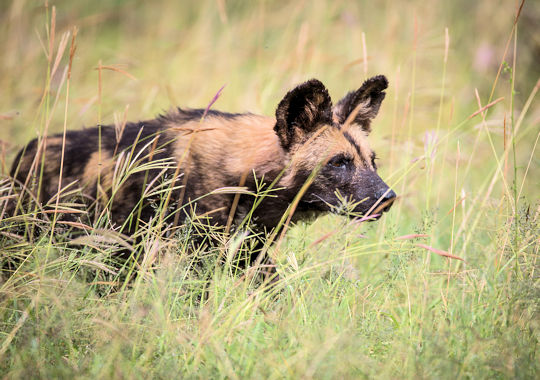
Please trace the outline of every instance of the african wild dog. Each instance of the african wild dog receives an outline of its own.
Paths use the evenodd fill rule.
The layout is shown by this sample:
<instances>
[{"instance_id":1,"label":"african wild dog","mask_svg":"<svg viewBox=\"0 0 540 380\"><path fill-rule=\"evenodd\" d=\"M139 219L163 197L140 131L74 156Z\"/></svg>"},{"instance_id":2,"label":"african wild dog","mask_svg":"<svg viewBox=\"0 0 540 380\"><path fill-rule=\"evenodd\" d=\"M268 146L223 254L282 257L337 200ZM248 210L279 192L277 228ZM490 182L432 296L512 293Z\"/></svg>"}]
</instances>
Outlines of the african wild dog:
<instances>
[{"instance_id":1,"label":"african wild dog","mask_svg":"<svg viewBox=\"0 0 540 380\"><path fill-rule=\"evenodd\" d=\"M254 210L252 220L257 227L268 230L276 227L284 213L308 178L312 181L297 205L293 220L339 210L345 198L356 205L352 211L358 214L378 214L389 209L396 195L377 174L374 154L367 142L371 121L378 114L388 83L384 76L377 76L367 80L358 90L349 93L333 106L327 90L320 81L313 79L299 85L286 94L277 107L275 118L250 114L235 114L197 109L177 109L153 120L127 124L120 133L113 125L66 132L61 187L79 187L87 200L107 203L113 222L127 233L133 233L139 221L146 222L155 216L155 204L163 201L160 186L171 189L168 204L173 211L165 220L172 221L174 210L181 210L180 223L192 209L198 215L207 215L210 225L225 226L230 220L231 206L236 195L214 190L225 187L242 186L255 193L258 182L275 183L274 190ZM39 192L39 202L47 202L57 194L63 145L62 134L47 138L41 146L36 139L20 152L14 163L11 174L19 184L28 184L42 170ZM252 209L255 197L244 193L238 199L235 211L237 222ZM40 166L39 157L44 157L45 166Z\"/></svg>"}]
</instances>

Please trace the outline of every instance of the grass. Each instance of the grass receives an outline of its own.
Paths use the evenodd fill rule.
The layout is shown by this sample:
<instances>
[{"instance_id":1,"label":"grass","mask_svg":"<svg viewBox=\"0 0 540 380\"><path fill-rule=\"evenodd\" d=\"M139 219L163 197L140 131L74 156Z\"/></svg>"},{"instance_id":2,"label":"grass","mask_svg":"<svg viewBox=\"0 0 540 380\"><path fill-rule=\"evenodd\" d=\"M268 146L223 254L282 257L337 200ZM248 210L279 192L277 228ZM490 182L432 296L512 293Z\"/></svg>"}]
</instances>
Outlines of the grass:
<instances>
[{"instance_id":1,"label":"grass","mask_svg":"<svg viewBox=\"0 0 540 380\"><path fill-rule=\"evenodd\" d=\"M25 264L0 284L0 373L7 378L364 378L537 378L540 298L538 256L540 245L538 71L534 61L534 32L539 8L532 2L525 3L515 24L519 6L514 1L434 2L428 7L422 2L333 2L117 1L88 2L56 1L54 7L38 2L6 2L0 5L2 54L0 102L2 197L12 196L8 170L16 151L31 138L88 125L146 119L173 105L205 107L225 84L213 108L236 112L251 111L271 115L286 90L306 78L317 77L329 87L334 99L359 86L366 76L384 73L391 80L387 97L373 128L371 141L380 158L380 174L401 196L392 210L376 223L353 223L334 214L294 226L268 251L276 258L281 280L272 288L260 284L252 272L234 275L229 264L220 264L218 258L250 249L240 235L214 248L191 248L190 238L197 229L196 218L177 236L162 236L152 225L143 227L139 243L111 230L105 217L77 238L51 214L48 220L32 212L19 216L20 229L14 231L6 215L0 222L2 261L17 255ZM119 270L115 254L127 245L141 258ZM439 254L458 256L466 261L449 259Z\"/></svg>"}]
</instances>

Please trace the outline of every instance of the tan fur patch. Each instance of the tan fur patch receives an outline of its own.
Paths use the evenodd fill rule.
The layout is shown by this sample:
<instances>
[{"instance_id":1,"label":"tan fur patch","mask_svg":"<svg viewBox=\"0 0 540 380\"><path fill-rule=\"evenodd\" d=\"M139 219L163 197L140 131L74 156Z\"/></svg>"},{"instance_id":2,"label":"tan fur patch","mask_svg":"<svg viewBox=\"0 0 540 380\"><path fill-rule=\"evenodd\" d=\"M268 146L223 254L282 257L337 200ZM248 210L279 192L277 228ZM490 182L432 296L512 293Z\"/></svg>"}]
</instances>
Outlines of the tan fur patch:
<instances>
[{"instance_id":1,"label":"tan fur patch","mask_svg":"<svg viewBox=\"0 0 540 380\"><path fill-rule=\"evenodd\" d=\"M107 151L95 151L90 157L85 167L82 179L84 185L94 184L100 178L100 184L102 188L109 189L112 185L112 176L111 169L113 166L114 162L111 157L111 154Z\"/></svg>"},{"instance_id":2,"label":"tan fur patch","mask_svg":"<svg viewBox=\"0 0 540 380\"><path fill-rule=\"evenodd\" d=\"M347 129L347 133L353 138L356 144L360 149L362 155L361 160L362 158L363 163L358 163L367 165L367 169L375 170L372 164L372 156L371 158L372 151L368 139L368 133L358 126L354 125Z\"/></svg>"},{"instance_id":3,"label":"tan fur patch","mask_svg":"<svg viewBox=\"0 0 540 380\"><path fill-rule=\"evenodd\" d=\"M253 170L262 173L277 169L283 168L286 161L286 156L273 129L276 120L269 117L253 115L245 115L229 119L209 117L202 122L190 122L180 125L183 129L187 128L196 131L179 137L175 143L175 155L177 160L182 162L182 166L191 169L193 163L186 165L187 161L186 150L199 153L197 164L208 168L219 169L221 175L229 177L238 177Z\"/></svg>"},{"instance_id":4,"label":"tan fur patch","mask_svg":"<svg viewBox=\"0 0 540 380\"><path fill-rule=\"evenodd\" d=\"M327 160L340 153L346 154L350 157L357 157L358 155L355 148L347 140L343 134L339 129L333 127L329 127L318 136L312 140L298 147L294 154L293 163L294 166L298 166L299 169L312 170L319 164Z\"/></svg>"},{"instance_id":5,"label":"tan fur patch","mask_svg":"<svg viewBox=\"0 0 540 380\"><path fill-rule=\"evenodd\" d=\"M61 137L48 137L46 140L47 147L53 147L57 146L60 147L62 146L63 138Z\"/></svg>"}]
</instances>

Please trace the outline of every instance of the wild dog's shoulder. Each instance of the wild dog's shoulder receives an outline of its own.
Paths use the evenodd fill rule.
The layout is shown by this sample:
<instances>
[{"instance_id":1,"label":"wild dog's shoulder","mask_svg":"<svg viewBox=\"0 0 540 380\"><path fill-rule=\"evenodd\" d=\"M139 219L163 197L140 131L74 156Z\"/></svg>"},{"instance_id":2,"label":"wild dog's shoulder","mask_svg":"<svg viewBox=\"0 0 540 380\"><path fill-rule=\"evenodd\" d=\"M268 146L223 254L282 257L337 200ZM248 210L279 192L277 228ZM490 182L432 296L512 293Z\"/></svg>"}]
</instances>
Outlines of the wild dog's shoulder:
<instances>
[{"instance_id":1,"label":"wild dog's shoulder","mask_svg":"<svg viewBox=\"0 0 540 380\"><path fill-rule=\"evenodd\" d=\"M197 165L197 171L207 173L220 173L235 177L246 172L250 173L254 169L265 172L270 168L277 170L284 166L284 152L274 131L275 118L251 113L232 113L214 110L177 108L159 117L168 127L168 134L174 137L174 157L185 157L185 152L189 151L192 165Z\"/></svg>"}]
</instances>

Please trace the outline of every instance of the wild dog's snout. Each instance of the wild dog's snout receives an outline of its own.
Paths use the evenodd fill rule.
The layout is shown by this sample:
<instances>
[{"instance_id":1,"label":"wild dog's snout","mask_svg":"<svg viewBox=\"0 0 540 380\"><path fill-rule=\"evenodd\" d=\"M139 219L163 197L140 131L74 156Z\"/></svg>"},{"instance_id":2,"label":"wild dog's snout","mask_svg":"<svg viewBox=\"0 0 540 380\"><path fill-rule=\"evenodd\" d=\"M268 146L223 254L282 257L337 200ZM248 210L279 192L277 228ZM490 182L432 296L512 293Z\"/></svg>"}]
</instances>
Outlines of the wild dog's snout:
<instances>
[{"instance_id":1,"label":"wild dog's snout","mask_svg":"<svg viewBox=\"0 0 540 380\"><path fill-rule=\"evenodd\" d=\"M368 215L380 217L382 213L388 211L396 198L396 194L379 176L375 171L362 171L360 178L354 185L356 192L355 199L362 200L354 210L364 215Z\"/></svg>"}]
</instances>

